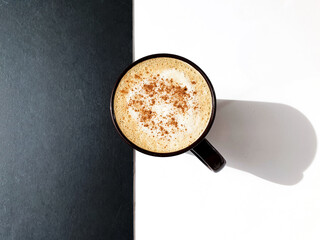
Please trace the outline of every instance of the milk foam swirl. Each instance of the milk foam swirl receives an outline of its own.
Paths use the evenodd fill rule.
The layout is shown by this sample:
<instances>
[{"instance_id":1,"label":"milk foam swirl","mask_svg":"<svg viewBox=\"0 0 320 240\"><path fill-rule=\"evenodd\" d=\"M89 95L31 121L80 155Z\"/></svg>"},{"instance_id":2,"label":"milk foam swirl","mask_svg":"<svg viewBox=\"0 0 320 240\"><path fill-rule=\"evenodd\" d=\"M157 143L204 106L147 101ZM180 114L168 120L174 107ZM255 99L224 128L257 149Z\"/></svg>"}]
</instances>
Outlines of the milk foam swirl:
<instances>
[{"instance_id":1,"label":"milk foam swirl","mask_svg":"<svg viewBox=\"0 0 320 240\"><path fill-rule=\"evenodd\" d=\"M119 82L114 95L114 110L115 118L120 130L126 138L137 146L150 152L165 153L176 152L189 146L197 140L205 130L209 122L212 113L213 105L211 91L206 80L199 71L189 64L181 60L169 57L158 57L145 60L136 64L125 73Z\"/></svg>"}]
</instances>

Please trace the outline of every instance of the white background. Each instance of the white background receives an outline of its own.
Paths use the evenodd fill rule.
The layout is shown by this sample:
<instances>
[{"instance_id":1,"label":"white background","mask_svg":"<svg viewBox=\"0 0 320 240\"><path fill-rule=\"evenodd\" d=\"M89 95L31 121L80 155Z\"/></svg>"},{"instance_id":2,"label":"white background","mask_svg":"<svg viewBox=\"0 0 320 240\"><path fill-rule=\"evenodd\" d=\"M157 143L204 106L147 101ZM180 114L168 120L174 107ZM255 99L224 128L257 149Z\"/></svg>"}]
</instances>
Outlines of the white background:
<instances>
[{"instance_id":1,"label":"white background","mask_svg":"<svg viewBox=\"0 0 320 240\"><path fill-rule=\"evenodd\" d=\"M196 157L188 153L169 158L156 158L136 152L135 193L135 236L137 240L206 239L291 239L320 239L320 159L319 155L320 111L320 0L314 0L219 0L178 1L174 0L151 1L147 0L134 0L134 34L135 60L149 54L166 52L180 55L190 59L198 65L206 72L214 86L218 100L217 113L214 125L208 136L209 141L218 149L228 162L226 167L219 173L210 172Z\"/></svg>"}]
</instances>

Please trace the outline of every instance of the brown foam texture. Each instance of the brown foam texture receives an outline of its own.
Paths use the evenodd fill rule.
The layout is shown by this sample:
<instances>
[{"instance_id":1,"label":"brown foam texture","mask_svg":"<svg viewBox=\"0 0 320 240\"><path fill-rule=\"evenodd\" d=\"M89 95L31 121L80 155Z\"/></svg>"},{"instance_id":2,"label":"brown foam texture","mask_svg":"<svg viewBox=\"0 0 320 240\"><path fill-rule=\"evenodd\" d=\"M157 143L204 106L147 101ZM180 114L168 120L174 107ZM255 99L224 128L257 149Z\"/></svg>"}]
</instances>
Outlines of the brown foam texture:
<instances>
[{"instance_id":1,"label":"brown foam texture","mask_svg":"<svg viewBox=\"0 0 320 240\"><path fill-rule=\"evenodd\" d=\"M120 129L127 138L136 145L143 149L157 153L168 153L178 151L187 147L196 141L201 135L207 126L211 116L213 104L210 90L206 81L200 73L193 67L187 63L174 58L164 57L159 57L143 61L136 65L127 72L121 80L115 92L114 107L115 117Z\"/></svg>"}]
</instances>

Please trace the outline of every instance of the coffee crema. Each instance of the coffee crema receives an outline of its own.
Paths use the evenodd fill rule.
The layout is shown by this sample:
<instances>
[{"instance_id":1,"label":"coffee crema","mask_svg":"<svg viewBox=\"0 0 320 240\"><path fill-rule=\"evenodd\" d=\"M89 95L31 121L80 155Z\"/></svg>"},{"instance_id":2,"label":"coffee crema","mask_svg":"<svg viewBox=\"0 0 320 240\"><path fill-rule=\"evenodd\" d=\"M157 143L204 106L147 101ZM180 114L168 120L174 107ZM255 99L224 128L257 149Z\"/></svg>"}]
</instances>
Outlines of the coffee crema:
<instances>
[{"instance_id":1,"label":"coffee crema","mask_svg":"<svg viewBox=\"0 0 320 240\"><path fill-rule=\"evenodd\" d=\"M159 57L149 59L139 63L131 68L122 78L119 83L115 92L114 101L114 112L116 121L123 134L133 143L139 147L148 151L158 153L167 153L179 151L189 146L199 138L206 128L210 120L213 106L211 91L204 77L191 65L181 60L169 57Z\"/></svg>"}]
</instances>

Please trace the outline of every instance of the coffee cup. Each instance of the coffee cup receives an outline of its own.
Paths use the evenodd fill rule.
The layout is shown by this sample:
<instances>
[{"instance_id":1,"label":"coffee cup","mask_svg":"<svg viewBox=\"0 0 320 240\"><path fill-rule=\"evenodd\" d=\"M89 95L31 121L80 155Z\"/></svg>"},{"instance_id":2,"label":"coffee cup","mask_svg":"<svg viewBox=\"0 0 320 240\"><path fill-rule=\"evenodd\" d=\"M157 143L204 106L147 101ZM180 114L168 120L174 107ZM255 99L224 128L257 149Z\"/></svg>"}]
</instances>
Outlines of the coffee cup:
<instances>
[{"instance_id":1,"label":"coffee cup","mask_svg":"<svg viewBox=\"0 0 320 240\"><path fill-rule=\"evenodd\" d=\"M171 54L154 54L142 58L134 62L130 65L122 72L117 81L111 95L110 110L113 123L119 134L130 146L139 151L148 155L164 157L177 155L190 151L196 156L211 170L218 172L225 166L226 162L221 155L205 138L213 124L217 108L215 92L213 87L207 75L195 64L189 60L183 57Z\"/></svg>"}]
</instances>

